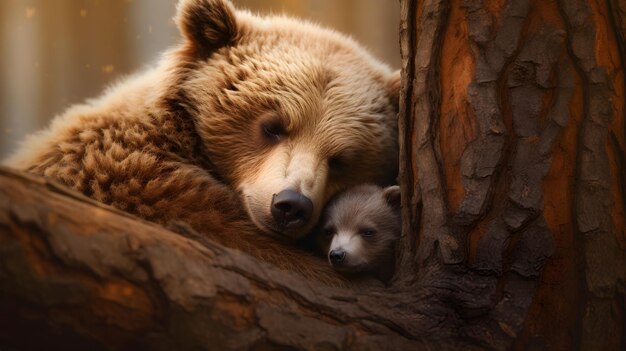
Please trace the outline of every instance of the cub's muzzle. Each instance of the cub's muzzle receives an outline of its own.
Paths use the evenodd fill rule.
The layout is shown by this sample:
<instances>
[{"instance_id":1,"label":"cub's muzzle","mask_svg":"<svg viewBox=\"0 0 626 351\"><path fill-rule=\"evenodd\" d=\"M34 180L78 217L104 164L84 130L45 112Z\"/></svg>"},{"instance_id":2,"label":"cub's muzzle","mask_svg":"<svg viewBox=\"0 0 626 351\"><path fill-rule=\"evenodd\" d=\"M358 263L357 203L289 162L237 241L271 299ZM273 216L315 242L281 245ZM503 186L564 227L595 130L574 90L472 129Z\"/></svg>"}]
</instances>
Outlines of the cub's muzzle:
<instances>
[{"instance_id":1,"label":"cub's muzzle","mask_svg":"<svg viewBox=\"0 0 626 351\"><path fill-rule=\"evenodd\" d=\"M313 205L310 199L300 193L290 189L286 189L273 196L271 207L271 213L278 226L282 229L292 229L304 227L311 217L313 210Z\"/></svg>"}]
</instances>

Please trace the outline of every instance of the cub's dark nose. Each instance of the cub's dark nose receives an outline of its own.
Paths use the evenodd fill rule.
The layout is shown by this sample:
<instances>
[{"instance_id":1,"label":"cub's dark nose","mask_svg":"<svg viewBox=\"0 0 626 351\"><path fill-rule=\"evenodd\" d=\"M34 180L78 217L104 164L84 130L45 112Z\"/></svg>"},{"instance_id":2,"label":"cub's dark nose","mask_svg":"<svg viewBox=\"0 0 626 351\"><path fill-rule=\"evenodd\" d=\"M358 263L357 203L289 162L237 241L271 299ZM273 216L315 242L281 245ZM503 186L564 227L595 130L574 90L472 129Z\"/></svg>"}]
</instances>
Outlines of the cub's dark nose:
<instances>
[{"instance_id":1,"label":"cub's dark nose","mask_svg":"<svg viewBox=\"0 0 626 351\"><path fill-rule=\"evenodd\" d=\"M279 225L285 228L299 228L304 226L310 218L313 210L313 205L310 199L298 192L288 189L280 192L273 197L271 207L271 212L274 219Z\"/></svg>"},{"instance_id":2,"label":"cub's dark nose","mask_svg":"<svg viewBox=\"0 0 626 351\"><path fill-rule=\"evenodd\" d=\"M330 261L334 264L342 262L345 258L346 254L347 253L343 250L340 249L330 250L329 257Z\"/></svg>"}]
</instances>

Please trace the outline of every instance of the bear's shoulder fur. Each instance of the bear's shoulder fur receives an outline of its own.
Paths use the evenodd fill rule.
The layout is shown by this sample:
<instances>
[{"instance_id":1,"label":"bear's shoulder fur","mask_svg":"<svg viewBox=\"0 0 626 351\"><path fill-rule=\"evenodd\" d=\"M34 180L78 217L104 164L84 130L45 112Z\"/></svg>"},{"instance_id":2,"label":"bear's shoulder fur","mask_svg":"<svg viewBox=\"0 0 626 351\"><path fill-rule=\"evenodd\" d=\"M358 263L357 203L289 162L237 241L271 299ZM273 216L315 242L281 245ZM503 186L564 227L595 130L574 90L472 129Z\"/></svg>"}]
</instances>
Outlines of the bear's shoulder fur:
<instances>
[{"instance_id":1,"label":"bear's shoulder fur","mask_svg":"<svg viewBox=\"0 0 626 351\"><path fill-rule=\"evenodd\" d=\"M241 137L241 132L255 126L251 116L267 114L264 109L279 107L294 116L290 123L312 124L302 119L303 111L316 111L319 115L350 116L354 121L322 133L342 135L351 130L365 138L377 138L378 146L352 140L353 148L364 155L354 181L384 182L394 178L396 144L395 103L399 79L350 39L334 32L306 23L284 17L261 18L244 11L235 10L229 2L220 0L181 0L178 7L177 23L185 39L180 45L165 54L159 64L112 87L100 98L72 108L54 119L48 128L27 138L15 154L4 162L11 167L52 178L94 199L161 224L179 221L187 222L196 230L228 246L241 249L283 268L293 270L321 280L335 281L323 262L259 232L259 225L250 221L249 178L258 180L262 162L249 151L262 149L267 142L254 145L255 137ZM338 181L324 180L314 202L318 207L349 181L337 176ZM327 69L323 61L329 56L338 61L337 68ZM316 164L331 158L330 150L315 159ZM237 169L232 165L239 160L248 162ZM267 151L258 151L264 158L272 152L268 145ZM318 136L307 138L323 143ZM315 106L310 100L325 101ZM324 95L333 88L333 96ZM361 82L351 82L360 75Z\"/></svg>"}]
</instances>

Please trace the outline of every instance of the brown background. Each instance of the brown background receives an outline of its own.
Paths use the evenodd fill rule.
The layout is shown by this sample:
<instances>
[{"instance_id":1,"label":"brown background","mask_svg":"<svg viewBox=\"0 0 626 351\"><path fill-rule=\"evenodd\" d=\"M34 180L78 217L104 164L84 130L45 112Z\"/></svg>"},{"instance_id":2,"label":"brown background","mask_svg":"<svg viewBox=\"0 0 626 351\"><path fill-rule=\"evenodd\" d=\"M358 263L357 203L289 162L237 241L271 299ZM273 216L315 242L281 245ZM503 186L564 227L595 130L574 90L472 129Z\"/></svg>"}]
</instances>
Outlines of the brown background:
<instances>
[{"instance_id":1,"label":"brown background","mask_svg":"<svg viewBox=\"0 0 626 351\"><path fill-rule=\"evenodd\" d=\"M123 76L139 70L159 58L159 53L180 39L173 20L177 0L3 0L0 3L0 158L6 156L24 136L45 126L51 118L71 105L99 95L103 89ZM234 0L235 6L262 13L284 13L311 20L351 35L371 50L375 55L395 68L399 68L398 28L399 18L398 1L383 0Z\"/></svg>"}]
</instances>

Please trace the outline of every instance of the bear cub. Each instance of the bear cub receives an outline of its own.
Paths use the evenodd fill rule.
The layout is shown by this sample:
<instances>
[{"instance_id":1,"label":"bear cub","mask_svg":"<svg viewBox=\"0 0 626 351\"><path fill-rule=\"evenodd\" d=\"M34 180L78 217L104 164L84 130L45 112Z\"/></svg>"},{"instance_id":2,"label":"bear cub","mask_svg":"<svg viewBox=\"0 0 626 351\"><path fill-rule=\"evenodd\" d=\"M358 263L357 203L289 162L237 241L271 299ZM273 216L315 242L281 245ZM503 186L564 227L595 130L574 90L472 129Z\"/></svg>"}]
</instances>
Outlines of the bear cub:
<instances>
[{"instance_id":1,"label":"bear cub","mask_svg":"<svg viewBox=\"0 0 626 351\"><path fill-rule=\"evenodd\" d=\"M316 235L316 244L327 257L330 264L334 269L347 274L370 274L384 282L388 282L393 275L395 263L395 245L400 235L401 227L400 204L400 190L397 185L384 188L374 185L361 185L349 189L337 195L326 208L321 228Z\"/></svg>"}]
</instances>

